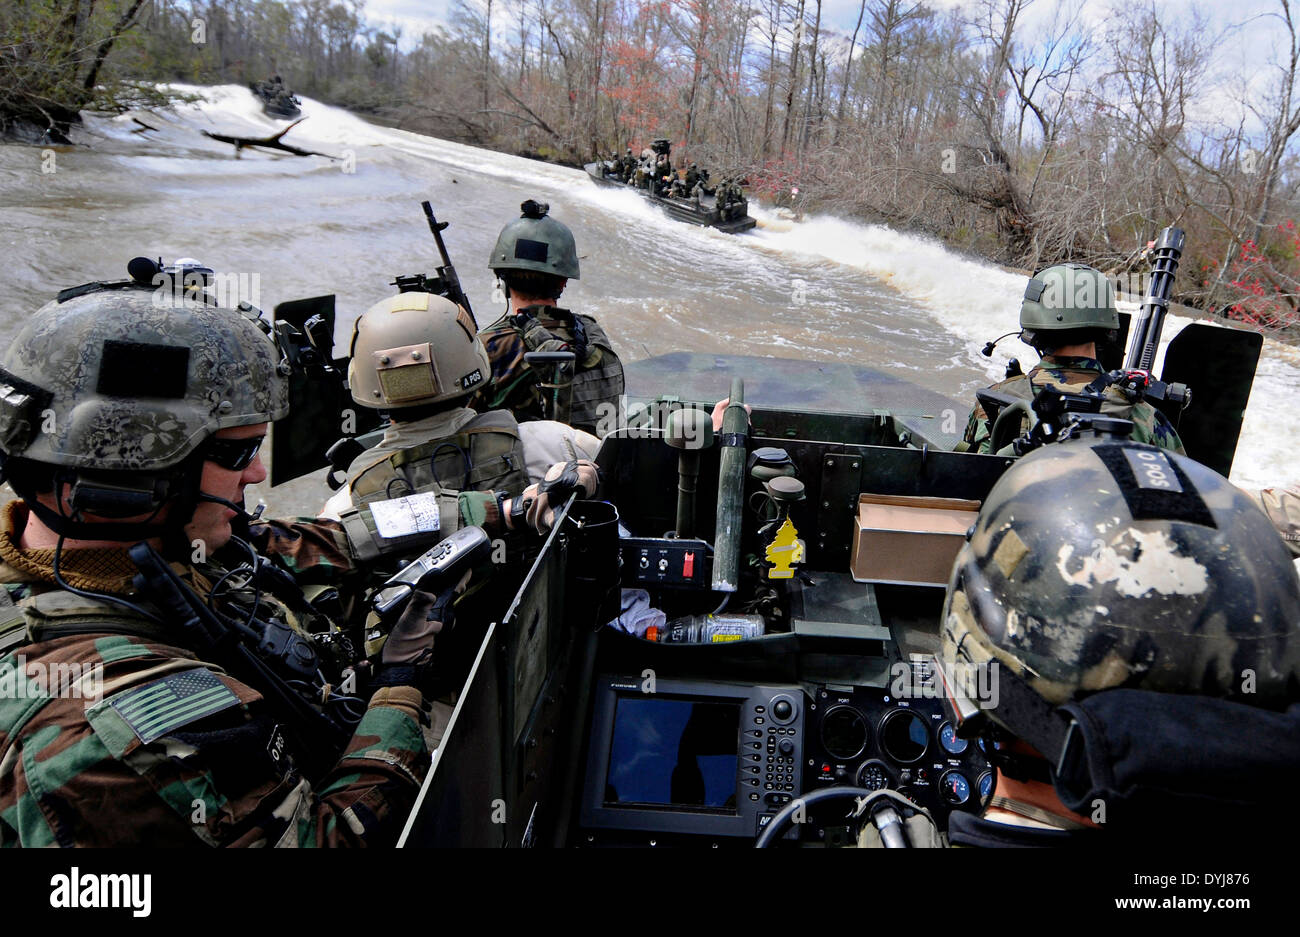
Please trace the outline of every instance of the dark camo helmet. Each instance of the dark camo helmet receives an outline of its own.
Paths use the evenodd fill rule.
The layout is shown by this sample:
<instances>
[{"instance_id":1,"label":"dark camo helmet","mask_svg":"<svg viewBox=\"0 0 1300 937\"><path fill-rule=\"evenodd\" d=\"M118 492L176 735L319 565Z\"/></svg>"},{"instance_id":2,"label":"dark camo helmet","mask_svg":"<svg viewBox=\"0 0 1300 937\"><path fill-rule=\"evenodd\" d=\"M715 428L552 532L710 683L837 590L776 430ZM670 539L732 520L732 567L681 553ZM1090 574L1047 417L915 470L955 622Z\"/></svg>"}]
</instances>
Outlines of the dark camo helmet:
<instances>
[{"instance_id":1,"label":"dark camo helmet","mask_svg":"<svg viewBox=\"0 0 1300 937\"><path fill-rule=\"evenodd\" d=\"M219 429L269 422L288 414L288 384L279 369L280 356L272 339L241 313L147 289L102 290L44 306L28 320L0 360L0 447L6 455L52 465L113 471L155 471L175 466Z\"/></svg>"},{"instance_id":2,"label":"dark camo helmet","mask_svg":"<svg viewBox=\"0 0 1300 937\"><path fill-rule=\"evenodd\" d=\"M997 660L1053 705L1102 689L1121 687L1237 699L1246 704L1273 707L1300 694L1300 583L1287 551L1271 522L1246 494L1213 471L1189 459L1152 446L1123 441L1091 439L1049 445L1021 459L1002 476L985 501L970 538L956 559L942 619L941 654L943 662L972 665Z\"/></svg>"},{"instance_id":3,"label":"dark camo helmet","mask_svg":"<svg viewBox=\"0 0 1300 937\"><path fill-rule=\"evenodd\" d=\"M1046 331L1085 328L1118 329L1119 325L1113 286L1100 271L1085 265L1069 263L1048 267L1031 277L1026 286L1019 321L1021 328L1033 331Z\"/></svg>"},{"instance_id":4,"label":"dark camo helmet","mask_svg":"<svg viewBox=\"0 0 1300 937\"><path fill-rule=\"evenodd\" d=\"M574 238L568 226L548 216L549 206L531 199L522 203L520 218L506 225L500 233L490 256L489 269L498 273L511 270L536 272L574 280L579 279L579 262Z\"/></svg>"}]
</instances>

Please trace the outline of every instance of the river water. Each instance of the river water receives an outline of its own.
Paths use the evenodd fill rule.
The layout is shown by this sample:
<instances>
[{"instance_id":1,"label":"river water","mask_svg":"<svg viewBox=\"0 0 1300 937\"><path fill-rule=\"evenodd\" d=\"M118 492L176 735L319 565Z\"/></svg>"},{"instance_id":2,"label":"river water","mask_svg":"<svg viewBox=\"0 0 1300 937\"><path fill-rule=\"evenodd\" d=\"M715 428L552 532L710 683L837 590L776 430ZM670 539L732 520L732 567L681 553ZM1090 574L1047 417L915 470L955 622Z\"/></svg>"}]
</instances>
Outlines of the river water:
<instances>
[{"instance_id":1,"label":"river water","mask_svg":"<svg viewBox=\"0 0 1300 937\"><path fill-rule=\"evenodd\" d=\"M427 198L450 227L443 234L481 326L496 318L504 304L485 265L497 233L526 197L538 198L575 232L583 276L569 285L562 304L598 317L626 362L679 349L867 364L951 398L963 424L975 389L998 379L1011 355L1030 366L1034 352L1009 338L989 360L978 353L984 341L1014 328L1025 277L953 253L935 242L864 224L820 216L794 222L754 207L760 227L740 237L670 221L635 194L594 186L582 172L377 126L326 104L304 99L304 120L284 141L337 159L245 150L237 159L232 146L203 137L201 131L259 137L285 126L265 116L247 88L186 88L203 98L172 110L88 119L75 147L0 146L0 243L4 243L4 289L0 293L0 341L8 344L25 318L63 287L95 279L122 279L131 256L195 257L241 284L244 297L267 311L287 299L331 293L338 295L338 342L345 345L354 317L390 292L394 274L432 272L439 261L418 202ZM1231 479L1245 488L1284 483L1299 475L1292 457L1300 431L1289 410L1300 381L1300 353L1267 340ZM1166 340L1187 323L1170 316ZM142 133L134 117L157 129Z\"/></svg>"}]
</instances>

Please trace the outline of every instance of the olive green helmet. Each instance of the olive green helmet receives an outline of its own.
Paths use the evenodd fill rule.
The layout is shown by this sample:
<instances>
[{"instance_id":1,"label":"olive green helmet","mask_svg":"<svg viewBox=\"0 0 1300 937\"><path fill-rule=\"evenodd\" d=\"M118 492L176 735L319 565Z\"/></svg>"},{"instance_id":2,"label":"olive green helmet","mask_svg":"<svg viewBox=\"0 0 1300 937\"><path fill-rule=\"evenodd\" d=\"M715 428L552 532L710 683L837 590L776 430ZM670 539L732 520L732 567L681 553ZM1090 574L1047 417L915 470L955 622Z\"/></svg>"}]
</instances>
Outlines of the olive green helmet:
<instances>
[{"instance_id":1,"label":"olive green helmet","mask_svg":"<svg viewBox=\"0 0 1300 937\"><path fill-rule=\"evenodd\" d=\"M1112 686L1225 698L1271 708L1294 698L1300 683L1300 583L1284 544L1264 513L1244 493L1205 466L1165 450L1128 441L1090 439L1049 445L1017 461L993 487L954 565L941 625L941 661L946 671L959 671L997 661L1053 706ZM1015 717L985 705L984 714L1018 735Z\"/></svg>"},{"instance_id":2,"label":"olive green helmet","mask_svg":"<svg viewBox=\"0 0 1300 937\"><path fill-rule=\"evenodd\" d=\"M176 466L217 430L272 421L288 413L288 385L274 341L242 313L152 289L101 289L45 305L27 321L0 360L0 448L6 456L54 466L107 471L155 472Z\"/></svg>"},{"instance_id":3,"label":"olive green helmet","mask_svg":"<svg viewBox=\"0 0 1300 937\"><path fill-rule=\"evenodd\" d=\"M348 377L353 400L362 406L378 409L411 407L456 399L470 393L490 376L491 366L483 344L478 340L472 319L461 307L438 295L422 292L407 292L391 296L375 304L356 320L351 341Z\"/></svg>"},{"instance_id":4,"label":"olive green helmet","mask_svg":"<svg viewBox=\"0 0 1300 937\"><path fill-rule=\"evenodd\" d=\"M1085 328L1118 329L1119 321L1112 285L1100 271L1084 265L1071 263L1051 266L1031 277L1027 283L1019 319L1021 328L1033 332Z\"/></svg>"},{"instance_id":5,"label":"olive green helmet","mask_svg":"<svg viewBox=\"0 0 1300 937\"><path fill-rule=\"evenodd\" d=\"M504 271L530 271L574 280L579 279L579 262L574 237L566 225L548 216L549 206L530 199L521 204L522 217L506 225L500 233L490 256L489 269L499 274Z\"/></svg>"}]
</instances>

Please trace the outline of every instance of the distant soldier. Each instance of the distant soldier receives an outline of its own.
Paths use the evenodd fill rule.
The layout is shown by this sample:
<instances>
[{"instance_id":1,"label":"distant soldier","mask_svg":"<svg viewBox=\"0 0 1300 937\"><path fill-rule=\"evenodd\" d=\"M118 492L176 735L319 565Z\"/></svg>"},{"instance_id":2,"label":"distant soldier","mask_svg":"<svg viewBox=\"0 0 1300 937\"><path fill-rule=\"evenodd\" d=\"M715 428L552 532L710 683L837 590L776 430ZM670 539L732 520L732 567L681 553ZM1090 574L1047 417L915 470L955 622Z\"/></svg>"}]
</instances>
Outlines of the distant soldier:
<instances>
[{"instance_id":1,"label":"distant soldier","mask_svg":"<svg viewBox=\"0 0 1300 937\"><path fill-rule=\"evenodd\" d=\"M657 156L654 169L654 189L656 193L660 192L667 187L673 174L673 170L670 157L667 153L662 153Z\"/></svg>"},{"instance_id":2,"label":"distant soldier","mask_svg":"<svg viewBox=\"0 0 1300 937\"><path fill-rule=\"evenodd\" d=\"M692 162L686 172L684 182L687 193L693 192L700 179L700 174L696 163Z\"/></svg>"},{"instance_id":3,"label":"distant soldier","mask_svg":"<svg viewBox=\"0 0 1300 937\"><path fill-rule=\"evenodd\" d=\"M480 333L491 362L491 384L480 396L479 409L509 408L520 422L545 418L543 379L523 360L526 352L574 352L575 358L569 424L594 434L602 405L616 406L624 388L623 367L608 337L595 319L557 306L568 279L579 278L579 263L574 238L568 227L548 216L549 206L529 199L521 205L522 217L502 228L488 265L503 281L509 306L505 314Z\"/></svg>"},{"instance_id":4,"label":"distant soldier","mask_svg":"<svg viewBox=\"0 0 1300 937\"><path fill-rule=\"evenodd\" d=\"M1100 271L1080 264L1061 264L1046 269L1028 280L1019 320L1023 339L1042 354L1041 362L1027 374L1013 377L992 386L990 390L1028 400L1045 387L1054 387L1068 393L1080 393L1106 372L1097 359L1097 343L1114 340L1119 321L1111 284ZM1163 414L1146 401L1133 402L1118 389L1110 385L1104 389L1103 414L1133 421L1133 441L1154 444L1181 454L1186 454L1176 431ZM976 405L970 416L964 438L970 452L992 453L992 427L982 406Z\"/></svg>"}]
</instances>

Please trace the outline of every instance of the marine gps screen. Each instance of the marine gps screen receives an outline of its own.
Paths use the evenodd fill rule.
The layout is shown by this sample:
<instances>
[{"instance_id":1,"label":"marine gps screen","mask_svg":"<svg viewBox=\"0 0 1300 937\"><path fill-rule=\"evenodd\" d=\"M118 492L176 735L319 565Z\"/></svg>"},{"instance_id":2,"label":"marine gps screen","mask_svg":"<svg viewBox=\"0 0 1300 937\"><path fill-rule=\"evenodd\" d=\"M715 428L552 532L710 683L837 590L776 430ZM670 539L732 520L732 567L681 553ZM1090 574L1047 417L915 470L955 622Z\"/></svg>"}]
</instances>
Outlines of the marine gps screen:
<instances>
[{"instance_id":1,"label":"marine gps screen","mask_svg":"<svg viewBox=\"0 0 1300 937\"><path fill-rule=\"evenodd\" d=\"M693 808L735 812L736 804L740 704L654 697L618 697L604 799L605 805L637 805Z\"/></svg>"}]
</instances>

